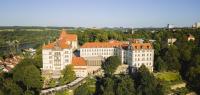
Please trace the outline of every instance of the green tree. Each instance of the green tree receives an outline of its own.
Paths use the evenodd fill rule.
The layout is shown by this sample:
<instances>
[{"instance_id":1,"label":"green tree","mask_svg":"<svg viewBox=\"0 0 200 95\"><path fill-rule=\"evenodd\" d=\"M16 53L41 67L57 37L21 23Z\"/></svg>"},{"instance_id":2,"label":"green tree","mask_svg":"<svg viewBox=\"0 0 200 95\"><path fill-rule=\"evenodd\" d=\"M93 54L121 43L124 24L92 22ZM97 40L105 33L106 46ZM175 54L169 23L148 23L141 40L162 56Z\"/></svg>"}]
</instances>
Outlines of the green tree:
<instances>
[{"instance_id":1,"label":"green tree","mask_svg":"<svg viewBox=\"0 0 200 95\"><path fill-rule=\"evenodd\" d=\"M200 64L199 66L191 67L190 66L189 70L186 75L188 79L189 83L189 86L195 90L199 95L200 93L200 81L199 83L200 79Z\"/></svg>"},{"instance_id":2,"label":"green tree","mask_svg":"<svg viewBox=\"0 0 200 95\"><path fill-rule=\"evenodd\" d=\"M108 57L102 65L102 67L104 71L105 74L113 74L117 68L121 63L120 58L117 56L110 56L112 57Z\"/></svg>"},{"instance_id":3,"label":"green tree","mask_svg":"<svg viewBox=\"0 0 200 95\"><path fill-rule=\"evenodd\" d=\"M23 93L21 88L11 79L6 79L3 83L3 90L5 95L21 95Z\"/></svg>"},{"instance_id":4,"label":"green tree","mask_svg":"<svg viewBox=\"0 0 200 95\"><path fill-rule=\"evenodd\" d=\"M135 95L136 94L136 90L135 89L133 80L127 75L120 76L120 79L116 82L115 82L117 85L116 90L115 88L116 95Z\"/></svg>"},{"instance_id":5,"label":"green tree","mask_svg":"<svg viewBox=\"0 0 200 95\"><path fill-rule=\"evenodd\" d=\"M165 94L163 93L158 94L157 91L158 90L157 87L160 87L157 82L157 81L153 75L154 74L151 74L147 68L146 69L145 65L142 65L139 69L137 75L136 81L137 87L136 85L137 89L137 95L161 95Z\"/></svg>"},{"instance_id":6,"label":"green tree","mask_svg":"<svg viewBox=\"0 0 200 95\"><path fill-rule=\"evenodd\" d=\"M155 69L158 71L165 71L167 68L166 64L162 59L161 57L158 57L155 62Z\"/></svg>"},{"instance_id":7,"label":"green tree","mask_svg":"<svg viewBox=\"0 0 200 95\"><path fill-rule=\"evenodd\" d=\"M13 77L14 81L15 81L21 85L22 85L23 88L23 84L26 88L23 89L28 90L29 90L36 89L34 90L37 94L42 87L42 80L41 75L39 69L34 66L32 62L34 62L33 59L25 59L23 60L14 68L13 73Z\"/></svg>"},{"instance_id":8,"label":"green tree","mask_svg":"<svg viewBox=\"0 0 200 95\"><path fill-rule=\"evenodd\" d=\"M63 75L60 79L60 83L63 84L69 83L69 82L73 81L76 77L75 72L73 70L73 65L67 65L63 71L62 69L62 75Z\"/></svg>"},{"instance_id":9,"label":"green tree","mask_svg":"<svg viewBox=\"0 0 200 95\"><path fill-rule=\"evenodd\" d=\"M166 50L165 54L163 58L167 65L168 69L168 70L172 70L179 71L181 68L181 66L179 62L179 58L180 56L178 51L176 47L174 46L170 46L169 48L168 46L167 52Z\"/></svg>"},{"instance_id":10,"label":"green tree","mask_svg":"<svg viewBox=\"0 0 200 95\"><path fill-rule=\"evenodd\" d=\"M87 78L86 83L82 84L82 85L75 89L75 93L73 94L78 95L93 95L95 92L95 87L94 89L96 82L96 80L92 78Z\"/></svg>"},{"instance_id":11,"label":"green tree","mask_svg":"<svg viewBox=\"0 0 200 95\"><path fill-rule=\"evenodd\" d=\"M93 95L93 94L90 90L87 84L84 84L82 85L76 89L74 95Z\"/></svg>"},{"instance_id":12,"label":"green tree","mask_svg":"<svg viewBox=\"0 0 200 95\"><path fill-rule=\"evenodd\" d=\"M34 57L35 62L36 61L34 65L38 68L42 68L42 47L39 47L36 52L35 56Z\"/></svg>"},{"instance_id":13,"label":"green tree","mask_svg":"<svg viewBox=\"0 0 200 95\"><path fill-rule=\"evenodd\" d=\"M108 77L103 80L103 85L101 86L102 90L102 95L115 95L113 85L114 87L114 83L113 79L112 79Z\"/></svg>"}]
</instances>

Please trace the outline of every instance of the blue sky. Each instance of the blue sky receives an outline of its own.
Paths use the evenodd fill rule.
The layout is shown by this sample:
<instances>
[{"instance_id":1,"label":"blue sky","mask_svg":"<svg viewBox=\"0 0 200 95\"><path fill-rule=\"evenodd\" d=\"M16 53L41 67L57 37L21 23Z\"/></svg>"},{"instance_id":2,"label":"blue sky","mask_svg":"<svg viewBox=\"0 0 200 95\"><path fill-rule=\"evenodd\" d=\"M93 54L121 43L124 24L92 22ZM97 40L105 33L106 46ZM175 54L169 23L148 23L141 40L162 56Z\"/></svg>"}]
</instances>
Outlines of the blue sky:
<instances>
[{"instance_id":1,"label":"blue sky","mask_svg":"<svg viewBox=\"0 0 200 95\"><path fill-rule=\"evenodd\" d=\"M92 26L101 27L106 27L104 26L113 27L121 27L119 26L126 27L162 27L167 25L165 24L174 24L178 26L190 26L194 23L200 20L200 0L0 0L0 26L15 26L13 25L21 26L27 26L25 25L32 26L71 26L94 27Z\"/></svg>"}]
</instances>

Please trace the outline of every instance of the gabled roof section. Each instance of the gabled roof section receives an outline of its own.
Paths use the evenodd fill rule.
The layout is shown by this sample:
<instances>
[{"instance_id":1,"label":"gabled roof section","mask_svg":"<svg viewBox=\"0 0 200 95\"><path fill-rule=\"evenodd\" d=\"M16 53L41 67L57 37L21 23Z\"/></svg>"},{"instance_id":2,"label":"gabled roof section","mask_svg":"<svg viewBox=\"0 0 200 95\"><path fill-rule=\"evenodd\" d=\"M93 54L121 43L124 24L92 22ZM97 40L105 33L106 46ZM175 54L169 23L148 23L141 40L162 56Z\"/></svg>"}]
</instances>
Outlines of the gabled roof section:
<instances>
[{"instance_id":1,"label":"gabled roof section","mask_svg":"<svg viewBox=\"0 0 200 95\"><path fill-rule=\"evenodd\" d=\"M66 48L70 48L70 46L63 40L58 40L56 41L43 46L43 49L52 49L58 47L63 49Z\"/></svg>"},{"instance_id":2,"label":"gabled roof section","mask_svg":"<svg viewBox=\"0 0 200 95\"><path fill-rule=\"evenodd\" d=\"M112 40L114 41L104 42L88 42L81 46L81 48L109 48L118 47L122 45L123 44L125 44L123 42Z\"/></svg>"},{"instance_id":3,"label":"gabled roof section","mask_svg":"<svg viewBox=\"0 0 200 95\"><path fill-rule=\"evenodd\" d=\"M69 34L64 30L63 29L60 35L59 39L65 39L67 41L77 41L77 35L75 34Z\"/></svg>"},{"instance_id":4,"label":"gabled roof section","mask_svg":"<svg viewBox=\"0 0 200 95\"><path fill-rule=\"evenodd\" d=\"M87 65L85 59L81 57L73 57L72 60L72 64L75 66L86 66Z\"/></svg>"},{"instance_id":5,"label":"gabled roof section","mask_svg":"<svg viewBox=\"0 0 200 95\"><path fill-rule=\"evenodd\" d=\"M133 49L153 49L152 45L149 43L133 43L131 44L132 48Z\"/></svg>"},{"instance_id":6,"label":"gabled roof section","mask_svg":"<svg viewBox=\"0 0 200 95\"><path fill-rule=\"evenodd\" d=\"M61 30L63 31L60 33L59 39L56 40L56 41L43 46L43 49L51 49L56 47L63 48L61 49L65 48L69 48L72 46L68 45L67 41L77 41L77 35L75 34L68 34L65 30Z\"/></svg>"}]
</instances>

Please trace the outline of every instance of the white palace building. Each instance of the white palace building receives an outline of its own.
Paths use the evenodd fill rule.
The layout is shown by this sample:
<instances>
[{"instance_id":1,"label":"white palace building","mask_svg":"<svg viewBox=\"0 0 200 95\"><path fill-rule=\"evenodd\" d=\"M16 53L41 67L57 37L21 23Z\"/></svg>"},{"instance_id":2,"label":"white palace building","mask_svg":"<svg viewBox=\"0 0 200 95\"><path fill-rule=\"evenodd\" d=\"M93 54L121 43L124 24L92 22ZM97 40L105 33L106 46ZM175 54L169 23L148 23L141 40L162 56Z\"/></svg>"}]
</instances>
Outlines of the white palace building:
<instances>
[{"instance_id":1,"label":"white palace building","mask_svg":"<svg viewBox=\"0 0 200 95\"><path fill-rule=\"evenodd\" d=\"M126 42L118 41L100 42L88 42L81 46L80 51L80 56L82 57L86 60L88 65L97 66L102 64L102 61L111 56L119 56L121 60L122 63L127 64L128 64L131 69L133 72L136 70L143 64L151 71L153 71L154 54L154 50L151 43L143 43L143 40L139 39L134 39L136 40Z\"/></svg>"},{"instance_id":2,"label":"white palace building","mask_svg":"<svg viewBox=\"0 0 200 95\"><path fill-rule=\"evenodd\" d=\"M74 56L73 54L73 50L77 49L78 42L77 37L77 35L73 34L69 34L64 31L62 31L60 35L59 39L56 40L56 41L43 46L42 52L43 62L42 73L43 77L50 78L59 78L61 74L61 72L60 71L64 69L66 66L67 65L72 64L77 77L86 77L87 75L86 65L86 61L83 58Z\"/></svg>"},{"instance_id":3,"label":"white palace building","mask_svg":"<svg viewBox=\"0 0 200 95\"><path fill-rule=\"evenodd\" d=\"M43 62L42 73L43 77L52 78L59 78L61 74L60 72L66 67L66 65L72 64L77 77L85 77L88 75L87 66L100 66L105 59L111 56L119 56L121 60L122 63L127 64L131 68L130 70L134 72L136 70L143 64L151 71L153 71L154 51L153 47L151 43L144 43L143 40L137 39L130 41L125 42L121 41L117 41L113 40L108 42L88 42L81 46L80 49L80 57L76 57L73 53L73 51L77 49L78 45L77 35L73 34L68 34L67 32L63 31L62 31L59 38L54 42L44 45L43 48L42 52Z\"/></svg>"}]
</instances>

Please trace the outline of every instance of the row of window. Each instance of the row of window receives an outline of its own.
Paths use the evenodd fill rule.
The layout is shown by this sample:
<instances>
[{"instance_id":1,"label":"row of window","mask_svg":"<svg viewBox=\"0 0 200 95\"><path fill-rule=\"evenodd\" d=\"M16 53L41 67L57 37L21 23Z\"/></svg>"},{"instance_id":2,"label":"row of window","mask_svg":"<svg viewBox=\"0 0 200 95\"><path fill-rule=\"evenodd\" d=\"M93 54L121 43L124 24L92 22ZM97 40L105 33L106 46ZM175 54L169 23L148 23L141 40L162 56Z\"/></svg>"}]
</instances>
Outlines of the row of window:
<instances>
[{"instance_id":1,"label":"row of window","mask_svg":"<svg viewBox=\"0 0 200 95\"><path fill-rule=\"evenodd\" d=\"M48 69L52 69L54 67L50 66L44 66L44 68Z\"/></svg>"},{"instance_id":2,"label":"row of window","mask_svg":"<svg viewBox=\"0 0 200 95\"><path fill-rule=\"evenodd\" d=\"M114 55L114 53L112 52L108 52L110 53L106 52L104 53L81 53L81 55L89 55L94 56L97 55L95 56L102 55Z\"/></svg>"},{"instance_id":3,"label":"row of window","mask_svg":"<svg viewBox=\"0 0 200 95\"><path fill-rule=\"evenodd\" d=\"M149 58L144 59L146 58L135 58L134 62L135 61L151 61L153 59L151 57Z\"/></svg>"},{"instance_id":4,"label":"row of window","mask_svg":"<svg viewBox=\"0 0 200 95\"><path fill-rule=\"evenodd\" d=\"M152 52L154 50L150 50L148 49L146 50L136 50L132 51L137 53L138 51L138 53L141 52Z\"/></svg>"},{"instance_id":5,"label":"row of window","mask_svg":"<svg viewBox=\"0 0 200 95\"><path fill-rule=\"evenodd\" d=\"M135 67L139 67L143 64L147 66L152 66L152 63L135 63L134 65Z\"/></svg>"},{"instance_id":6,"label":"row of window","mask_svg":"<svg viewBox=\"0 0 200 95\"><path fill-rule=\"evenodd\" d=\"M135 54L135 57L139 56L142 55L140 56L145 56L145 54ZM146 54L146 56L152 56L152 54Z\"/></svg>"},{"instance_id":7,"label":"row of window","mask_svg":"<svg viewBox=\"0 0 200 95\"><path fill-rule=\"evenodd\" d=\"M107 49L81 49L81 52L95 52L98 51L96 52L100 51L98 52L105 51L113 51L115 49L109 49L105 48Z\"/></svg>"},{"instance_id":8,"label":"row of window","mask_svg":"<svg viewBox=\"0 0 200 95\"><path fill-rule=\"evenodd\" d=\"M54 54L55 55L61 55L61 52L54 52ZM69 51L65 51L64 54L69 54L71 52ZM49 55L52 55L53 53L51 52L49 52Z\"/></svg>"},{"instance_id":9,"label":"row of window","mask_svg":"<svg viewBox=\"0 0 200 95\"><path fill-rule=\"evenodd\" d=\"M50 59L52 59L54 57L50 55L49 58ZM66 58L67 58L70 56L68 55L63 56ZM56 57L55 55L55 59L60 59L60 57Z\"/></svg>"}]
</instances>

